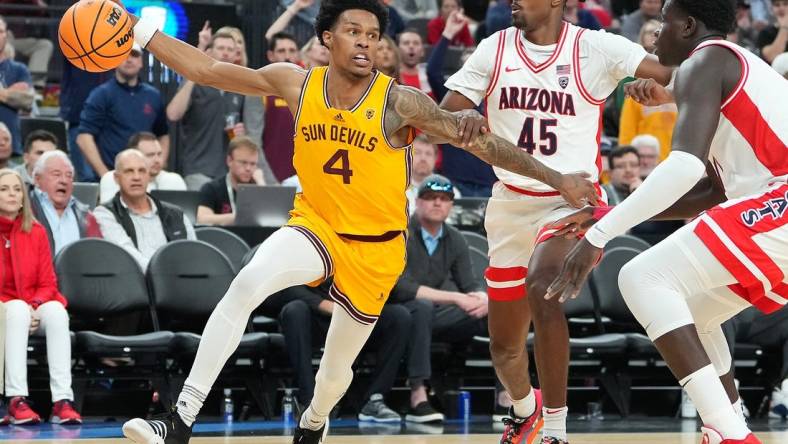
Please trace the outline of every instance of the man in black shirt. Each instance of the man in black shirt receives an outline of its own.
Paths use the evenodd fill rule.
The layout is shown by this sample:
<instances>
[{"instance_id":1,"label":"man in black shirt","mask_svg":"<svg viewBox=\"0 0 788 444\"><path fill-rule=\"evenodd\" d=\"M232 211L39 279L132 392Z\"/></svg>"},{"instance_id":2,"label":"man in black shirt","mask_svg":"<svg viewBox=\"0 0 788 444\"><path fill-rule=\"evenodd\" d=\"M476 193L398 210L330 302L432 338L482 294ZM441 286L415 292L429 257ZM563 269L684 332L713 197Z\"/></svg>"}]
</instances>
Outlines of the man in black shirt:
<instances>
[{"instance_id":1,"label":"man in black shirt","mask_svg":"<svg viewBox=\"0 0 788 444\"><path fill-rule=\"evenodd\" d=\"M784 52L788 52L788 0L772 0L772 11L776 21L771 25L762 30L758 36L757 45L761 52L762 57L771 64L777 56Z\"/></svg>"},{"instance_id":2,"label":"man in black shirt","mask_svg":"<svg viewBox=\"0 0 788 444\"><path fill-rule=\"evenodd\" d=\"M443 415L435 411L428 402L425 385L431 375L430 346L433 336L441 340L454 343L470 342L474 335L486 334L487 298L480 281L473 273L468 245L461 233L445 222L453 206L453 185L447 178L439 175L431 175L424 180L418 190L415 213L409 225L410 234L407 245L407 264L404 272L392 291L389 302L400 303L411 309L413 324L408 361L408 376L411 386L411 401L406 420L416 422L430 422L443 420Z\"/></svg>"},{"instance_id":3,"label":"man in black shirt","mask_svg":"<svg viewBox=\"0 0 788 444\"><path fill-rule=\"evenodd\" d=\"M258 149L255 143L249 138L245 136L240 136L233 139L230 143L226 160L228 173L204 184L200 190L200 201L197 211L197 223L205 225L233 225L235 218L235 208L236 192L239 184L261 184L262 176L257 167L258 157Z\"/></svg>"}]
</instances>

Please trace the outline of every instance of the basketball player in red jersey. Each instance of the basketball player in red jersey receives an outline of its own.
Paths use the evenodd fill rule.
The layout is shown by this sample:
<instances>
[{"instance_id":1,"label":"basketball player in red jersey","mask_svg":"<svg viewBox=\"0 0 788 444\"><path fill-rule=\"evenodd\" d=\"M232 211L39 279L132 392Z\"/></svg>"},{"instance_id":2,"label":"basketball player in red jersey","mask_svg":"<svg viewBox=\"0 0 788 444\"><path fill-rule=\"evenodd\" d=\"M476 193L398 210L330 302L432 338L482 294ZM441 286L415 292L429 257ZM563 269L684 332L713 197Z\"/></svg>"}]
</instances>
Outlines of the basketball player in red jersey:
<instances>
[{"instance_id":1,"label":"basketball player in red jersey","mask_svg":"<svg viewBox=\"0 0 788 444\"><path fill-rule=\"evenodd\" d=\"M499 32L484 40L459 72L446 81L449 91L441 106L452 111L472 109L484 101L491 131L512 142L559 171L581 171L591 174L591 181L598 181L601 164L599 144L602 131L602 113L605 101L624 77L633 76L657 79L662 85L670 82L671 70L662 66L640 46L620 36L583 29L563 21L565 0L513 0L512 6L513 27ZM546 225L574 211L553 189L503 169L495 168L500 181L495 186L487 210L485 224L490 246L490 266L486 272L489 300L489 324L492 359L497 373L513 402L501 442L516 444L522 442L539 428L540 415L544 416L543 443L555 444L566 443L566 394L569 353L567 324L560 303L544 300L545 291L577 240L554 237ZM541 392L531 389L525 347L532 314L536 332L535 355L544 402L542 407ZM478 119L465 133L466 137L478 129ZM489 63L493 53L496 61Z\"/></svg>"},{"instance_id":2,"label":"basketball player in red jersey","mask_svg":"<svg viewBox=\"0 0 788 444\"><path fill-rule=\"evenodd\" d=\"M561 300L575 296L607 241L649 218L680 219L699 217L627 264L620 272L619 285L624 299L694 403L702 419L703 444L753 444L761 442L750 432L743 418L731 371L731 357L720 324L751 305L769 314L788 303L788 121L783 114L788 100L788 82L756 55L724 39L734 24L735 10L730 0L668 0L663 7L663 21L656 44L661 63L678 66L674 93L679 112L673 136L672 153L629 198L601 219L603 211L588 209L556 222L555 226L568 225L562 232L582 232L588 223L598 220L571 252L562 271L548 291L550 297L560 295ZM668 98L665 90L646 80L627 89L635 98L649 106Z\"/></svg>"}]
</instances>

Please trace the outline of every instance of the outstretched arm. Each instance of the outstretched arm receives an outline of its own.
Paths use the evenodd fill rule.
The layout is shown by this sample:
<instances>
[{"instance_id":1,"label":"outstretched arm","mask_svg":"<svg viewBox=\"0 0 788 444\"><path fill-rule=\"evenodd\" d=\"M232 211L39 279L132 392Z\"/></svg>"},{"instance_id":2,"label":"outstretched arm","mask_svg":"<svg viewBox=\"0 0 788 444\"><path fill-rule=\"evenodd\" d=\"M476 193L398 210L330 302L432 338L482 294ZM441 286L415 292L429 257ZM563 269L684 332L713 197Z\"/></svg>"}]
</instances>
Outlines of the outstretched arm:
<instances>
[{"instance_id":1,"label":"outstretched arm","mask_svg":"<svg viewBox=\"0 0 788 444\"><path fill-rule=\"evenodd\" d=\"M573 205L580 206L584 203L594 203L596 199L596 192L590 182L577 175L564 175L546 166L526 152L504 139L490 133L476 134L468 144L463 144L460 128L460 116L442 109L430 98L420 91L410 87L396 86L391 89L386 112L386 126L388 133L392 134L407 126L411 126L421 130L431 136L442 138L493 165L521 175L533 178L558 190Z\"/></svg>"}]
</instances>

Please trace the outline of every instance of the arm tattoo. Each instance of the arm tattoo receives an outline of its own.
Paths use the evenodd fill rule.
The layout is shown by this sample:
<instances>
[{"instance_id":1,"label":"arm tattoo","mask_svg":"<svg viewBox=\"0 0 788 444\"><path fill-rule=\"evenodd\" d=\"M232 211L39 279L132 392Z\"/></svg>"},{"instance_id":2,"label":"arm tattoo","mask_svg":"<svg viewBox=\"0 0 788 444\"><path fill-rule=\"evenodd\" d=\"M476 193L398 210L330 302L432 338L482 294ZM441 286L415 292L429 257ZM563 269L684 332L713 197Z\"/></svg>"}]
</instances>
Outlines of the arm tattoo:
<instances>
[{"instance_id":1,"label":"arm tattoo","mask_svg":"<svg viewBox=\"0 0 788 444\"><path fill-rule=\"evenodd\" d=\"M443 110L429 97L414 88L395 85L390 91L384 124L389 135L406 126L412 126L431 136L446 140L458 147L461 142L459 135L459 118L456 114ZM535 179L556 188L562 175L544 165L525 151L495 135L488 133L477 135L469 146L460 147L490 164L521 175Z\"/></svg>"}]
</instances>

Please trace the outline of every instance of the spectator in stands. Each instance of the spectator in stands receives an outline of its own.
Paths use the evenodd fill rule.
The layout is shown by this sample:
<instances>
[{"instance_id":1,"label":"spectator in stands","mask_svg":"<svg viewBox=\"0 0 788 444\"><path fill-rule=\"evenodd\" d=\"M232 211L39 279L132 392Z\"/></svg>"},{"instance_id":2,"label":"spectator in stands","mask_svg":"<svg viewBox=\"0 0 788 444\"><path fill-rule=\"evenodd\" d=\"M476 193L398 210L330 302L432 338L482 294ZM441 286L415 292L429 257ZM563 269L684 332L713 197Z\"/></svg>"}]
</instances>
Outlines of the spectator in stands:
<instances>
[{"instance_id":1,"label":"spectator in stands","mask_svg":"<svg viewBox=\"0 0 788 444\"><path fill-rule=\"evenodd\" d=\"M80 115L80 125L77 143L87 161L95 172L97 180L113 168L116 155L125 148L128 140L133 134L143 131L153 132L158 137L166 160L169 150L169 139L167 122L161 95L157 89L141 81L142 60L143 52L139 45L135 44L125 62L116 68L114 77L91 92Z\"/></svg>"},{"instance_id":2,"label":"spectator in stands","mask_svg":"<svg viewBox=\"0 0 788 444\"><path fill-rule=\"evenodd\" d=\"M619 26L616 20L615 23L613 17L611 14L609 2L606 0L585 0L580 6L580 8L590 12L597 20L602 28L606 29ZM600 4L600 2L605 4Z\"/></svg>"},{"instance_id":3,"label":"spectator in stands","mask_svg":"<svg viewBox=\"0 0 788 444\"><path fill-rule=\"evenodd\" d=\"M430 349L433 338L453 343L468 343L474 335L486 334L487 296L482 289L480 279L473 273L468 245L463 236L458 230L445 223L453 206L453 186L449 180L439 175L432 175L425 179L418 190L417 209L409 224L406 268L391 293L390 303L402 304L409 308L413 316L408 361L408 378L411 389L410 408L405 420L416 422L443 421L443 415L434 410L428 402L426 386L431 375ZM447 290L445 286L450 277L459 291Z\"/></svg>"},{"instance_id":4,"label":"spectator in stands","mask_svg":"<svg viewBox=\"0 0 788 444\"><path fill-rule=\"evenodd\" d=\"M245 39L240 29L236 27L225 26L216 31L219 33L227 33L233 36L235 43L235 55L232 62L234 64L246 67L248 66L248 58L246 50Z\"/></svg>"},{"instance_id":5,"label":"spectator in stands","mask_svg":"<svg viewBox=\"0 0 788 444\"><path fill-rule=\"evenodd\" d=\"M484 24L486 28L485 31L486 36L490 36L496 32L507 28L512 25L511 8L511 0L497 0L492 2L491 2L487 10Z\"/></svg>"},{"instance_id":6,"label":"spectator in stands","mask_svg":"<svg viewBox=\"0 0 788 444\"><path fill-rule=\"evenodd\" d=\"M482 161L465 150L455 147L449 144L442 144L441 148L442 158L442 173L450 179L464 197L490 197L492 186L497 180L492 168L488 163ZM468 21L459 9L450 15L439 41L433 48L427 63L427 75L429 84L438 102L442 101L447 92L445 85L445 61L450 42L458 32L466 26ZM462 57L462 64L473 51L468 47ZM411 209L415 200L415 192L411 193ZM480 106L476 111L483 112Z\"/></svg>"},{"instance_id":7,"label":"spectator in stands","mask_svg":"<svg viewBox=\"0 0 788 444\"><path fill-rule=\"evenodd\" d=\"M85 159L77 143L77 139L79 132L81 114L88 97L93 90L115 77L114 70L101 73L93 73L85 71L76 67L61 56L63 70L62 74L60 96L60 107L59 116L68 125L68 152L76 171L76 180L84 182L96 182L99 178Z\"/></svg>"},{"instance_id":8,"label":"spectator in stands","mask_svg":"<svg viewBox=\"0 0 788 444\"><path fill-rule=\"evenodd\" d=\"M156 136L149 132L141 132L132 136L128 142L127 149L134 149L138 150L145 156L149 163L149 171L150 179L148 183L147 190L149 192L153 190L169 190L184 191L188 189L183 178L177 173L165 171L163 168L163 152L160 144ZM107 172L101 179L100 184L100 202L106 202L112 199L119 190L119 188L114 176L114 170Z\"/></svg>"},{"instance_id":9,"label":"spectator in stands","mask_svg":"<svg viewBox=\"0 0 788 444\"><path fill-rule=\"evenodd\" d=\"M623 17L621 25L621 34L633 42L637 42L639 37L640 32L644 24L649 20L655 20L660 17L662 6L662 0L640 0L639 9Z\"/></svg>"},{"instance_id":10,"label":"spectator in stands","mask_svg":"<svg viewBox=\"0 0 788 444\"><path fill-rule=\"evenodd\" d=\"M772 67L781 75L787 79L788 79L788 51L776 57L773 63L772 62Z\"/></svg>"},{"instance_id":11,"label":"spectator in stands","mask_svg":"<svg viewBox=\"0 0 788 444\"><path fill-rule=\"evenodd\" d=\"M760 48L762 57L769 63L772 63L777 56L782 53L788 51L788 0L772 0L772 11L775 19L775 23L768 26L759 33L756 45Z\"/></svg>"},{"instance_id":12,"label":"spectator in stands","mask_svg":"<svg viewBox=\"0 0 788 444\"><path fill-rule=\"evenodd\" d=\"M772 393L769 417L779 417L783 419L788 418L788 309L782 308L770 314L765 314L753 307L749 307L722 325L732 356L737 342L757 345L772 351L779 349L782 360L781 369L777 379L777 383Z\"/></svg>"},{"instance_id":13,"label":"spectator in stands","mask_svg":"<svg viewBox=\"0 0 788 444\"><path fill-rule=\"evenodd\" d=\"M46 152L56 150L59 143L56 136L50 132L45 130L33 130L26 138L24 146L23 163L13 169L22 177L24 182L29 186L33 184L33 169L39 157Z\"/></svg>"},{"instance_id":14,"label":"spectator in stands","mask_svg":"<svg viewBox=\"0 0 788 444\"><path fill-rule=\"evenodd\" d=\"M580 27L595 30L601 29L601 25L595 16L589 10L583 9L579 6L579 0L566 0L564 11L564 20Z\"/></svg>"},{"instance_id":15,"label":"spectator in stands","mask_svg":"<svg viewBox=\"0 0 788 444\"><path fill-rule=\"evenodd\" d=\"M409 21L415 19L429 19L438 15L438 3L434 0L392 0L390 4L397 10L404 20Z\"/></svg>"},{"instance_id":16,"label":"spectator in stands","mask_svg":"<svg viewBox=\"0 0 788 444\"><path fill-rule=\"evenodd\" d=\"M245 128L241 120L243 112L244 96L197 84L185 79L183 84L167 106L166 111L167 118L174 122L181 122L183 138L179 152L181 172L189 190L198 190L206 183L217 177L222 176L226 171L223 161L228 144L232 137L245 135ZM231 33L216 33L212 35L207 51L208 55L221 62L232 63L235 56L235 41Z\"/></svg>"},{"instance_id":17,"label":"spectator in stands","mask_svg":"<svg viewBox=\"0 0 788 444\"><path fill-rule=\"evenodd\" d=\"M8 33L9 41L17 53L22 55L28 59L28 67L35 80L35 85L41 87L45 85L50 61L53 51L53 44L49 39L47 26L42 24L38 26L32 23L26 22L9 27ZM47 4L42 0L10 0L10 2L19 5L28 5L28 8L21 10L2 11L0 14L13 14L20 17L39 18L48 17ZM8 4L9 0L4 0L0 2Z\"/></svg>"},{"instance_id":18,"label":"spectator in stands","mask_svg":"<svg viewBox=\"0 0 788 444\"><path fill-rule=\"evenodd\" d=\"M375 67L384 74L395 79L399 78L400 56L396 44L392 38L387 35L382 35L378 47L377 58L375 62Z\"/></svg>"},{"instance_id":19,"label":"spectator in stands","mask_svg":"<svg viewBox=\"0 0 788 444\"><path fill-rule=\"evenodd\" d=\"M51 415L51 422L62 424L82 423L82 419L74 409L72 403L74 398L71 386L71 342L69 334L69 319L66 310L67 301L59 292L46 232L42 226L34 219L25 185L18 174L8 169L2 169L0 173L0 236L4 245L0 250L3 274L3 291L0 300L5 306L6 317L5 322L5 393L10 399L8 411L12 424L29 424L41 422L41 418L30 406L28 401L27 368L27 348L29 335L45 335L49 370L51 396L54 404Z\"/></svg>"},{"instance_id":20,"label":"spectator in stands","mask_svg":"<svg viewBox=\"0 0 788 444\"><path fill-rule=\"evenodd\" d=\"M320 66L327 66L329 61L329 50L315 37L311 37L301 49L300 53L303 65L307 69Z\"/></svg>"},{"instance_id":21,"label":"spectator in stands","mask_svg":"<svg viewBox=\"0 0 788 444\"><path fill-rule=\"evenodd\" d=\"M180 208L152 197L146 191L150 177L148 159L137 149L126 149L118 154L115 161L116 167L114 175L120 189L111 201L104 202L93 211L104 238L118 245L131 254L143 270L146 270L148 262L156 251L168 242L180 239L196 239L193 226Z\"/></svg>"},{"instance_id":22,"label":"spectator in stands","mask_svg":"<svg viewBox=\"0 0 788 444\"><path fill-rule=\"evenodd\" d=\"M608 159L610 170L610 183L603 186L607 194L609 205L613 206L618 204L628 197L643 182L640 178L640 161L637 149L631 146L620 146L610 152Z\"/></svg>"},{"instance_id":23,"label":"spectator in stands","mask_svg":"<svg viewBox=\"0 0 788 444\"><path fill-rule=\"evenodd\" d=\"M440 0L440 14L429 22L427 28L428 31L427 38L428 43L432 45L438 42L440 39L447 21L453 12L458 11L462 12L461 6L457 0ZM476 45L470 33L466 20L465 24L451 41L451 45L455 46L472 47Z\"/></svg>"},{"instance_id":24,"label":"spectator in stands","mask_svg":"<svg viewBox=\"0 0 788 444\"><path fill-rule=\"evenodd\" d=\"M299 389L298 398L301 405L309 405L314 394L315 382L312 360L315 345L324 343L333 311L338 308L329 295L331 284L330 279L317 287L299 286L288 288L268 298L263 305L264 310L272 305L285 305L280 310L276 310L285 340L285 346L291 365L295 371L297 385ZM406 306L386 304L371 334L367 349L375 350L377 359L371 382L364 397L365 402L358 415L360 421L388 422L401 422L401 416L385 404L384 397L391 389L407 347L411 333L412 317Z\"/></svg>"},{"instance_id":25,"label":"spectator in stands","mask_svg":"<svg viewBox=\"0 0 788 444\"><path fill-rule=\"evenodd\" d=\"M656 167L660 161L660 140L649 134L641 134L632 139L631 145L637 149L639 158L640 174L641 179L645 179Z\"/></svg>"},{"instance_id":26,"label":"spectator in stands","mask_svg":"<svg viewBox=\"0 0 788 444\"><path fill-rule=\"evenodd\" d=\"M269 43L274 34L284 31L289 25L292 20L297 16L306 14L311 15L311 22L314 21L315 14L317 11L312 12L315 5L315 0L293 0L279 16L269 27L266 31L265 38Z\"/></svg>"},{"instance_id":27,"label":"spectator in stands","mask_svg":"<svg viewBox=\"0 0 788 444\"><path fill-rule=\"evenodd\" d=\"M0 54L0 122L4 123L9 129L11 136L13 153L22 154L20 123L20 111L28 110L32 107L34 98L31 75L26 66L7 57L3 50ZM4 18L0 15L0 48L5 48L8 42L7 24Z\"/></svg>"},{"instance_id":28,"label":"spectator in stands","mask_svg":"<svg viewBox=\"0 0 788 444\"><path fill-rule=\"evenodd\" d=\"M262 128L262 138L258 140L253 139L257 145L262 141L262 151L265 157L264 162L271 171L275 179L274 183L278 183L295 174L293 165L294 145L292 132L282 131L283 128L294 128L294 118L287 103L281 97L267 96L263 99ZM284 62L297 63L298 49L295 39L292 35L282 32L271 35L267 56L270 63Z\"/></svg>"},{"instance_id":29,"label":"spectator in stands","mask_svg":"<svg viewBox=\"0 0 788 444\"><path fill-rule=\"evenodd\" d=\"M388 13L388 24L384 34L390 36L388 37L394 38L405 29L405 21L402 17L397 9L390 4L390 0L379 0L380 4L384 6Z\"/></svg>"},{"instance_id":30,"label":"spectator in stands","mask_svg":"<svg viewBox=\"0 0 788 444\"><path fill-rule=\"evenodd\" d=\"M438 154L438 147L428 141L427 137L420 133L413 141L411 177L410 185L406 192L408 198L410 213L413 214L417 207L417 198L421 186L427 178L433 175ZM461 193L454 187L454 198L461 198Z\"/></svg>"},{"instance_id":31,"label":"spectator in stands","mask_svg":"<svg viewBox=\"0 0 788 444\"><path fill-rule=\"evenodd\" d=\"M728 34L727 39L744 47L754 53L758 53L759 49L756 44L758 31L754 25L751 15L751 6L747 0L737 0L736 17L736 26L734 31Z\"/></svg>"},{"instance_id":32,"label":"spectator in stands","mask_svg":"<svg viewBox=\"0 0 788 444\"><path fill-rule=\"evenodd\" d=\"M257 169L258 155L257 145L247 137L237 137L230 143L226 159L227 173L203 185L200 191L200 200L197 211L197 223L207 225L233 225L235 218L236 207L235 209L236 193L239 184L253 184L262 185L262 173Z\"/></svg>"},{"instance_id":33,"label":"spectator in stands","mask_svg":"<svg viewBox=\"0 0 788 444\"><path fill-rule=\"evenodd\" d=\"M0 121L0 168L8 168L13 166L10 159L12 155L12 136L10 131L6 124Z\"/></svg>"},{"instance_id":34,"label":"spectator in stands","mask_svg":"<svg viewBox=\"0 0 788 444\"><path fill-rule=\"evenodd\" d=\"M64 152L57 150L52 150L42 154L35 163L32 174L34 179L35 187L30 196L33 214L46 230L53 257L67 245L82 238L91 237L102 237L99 226L88 205L73 197L74 168L69 158Z\"/></svg>"},{"instance_id":35,"label":"spectator in stands","mask_svg":"<svg viewBox=\"0 0 788 444\"><path fill-rule=\"evenodd\" d=\"M398 35L398 47L400 54L401 65L399 71L400 75L399 80L401 84L408 86L414 87L435 98L427 80L426 67L422 62L425 54L423 42L420 34L416 30L408 29Z\"/></svg>"}]
</instances>

